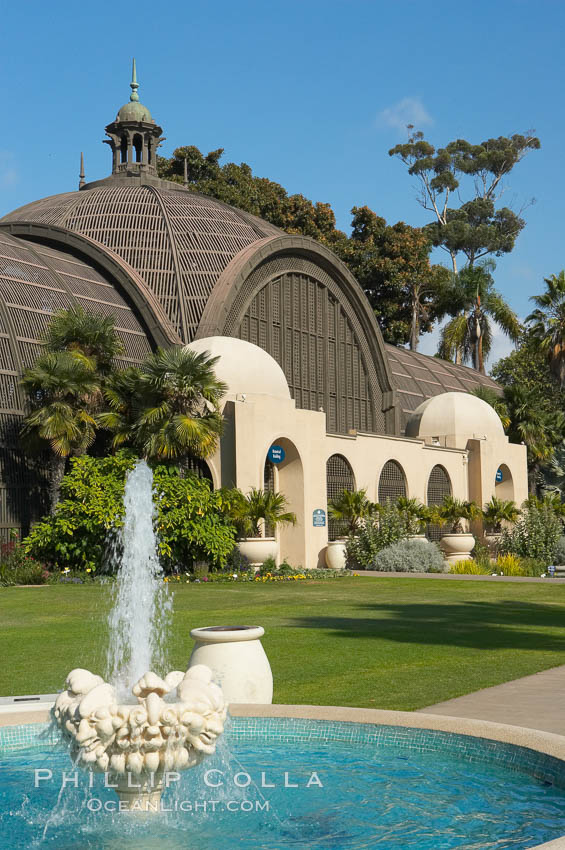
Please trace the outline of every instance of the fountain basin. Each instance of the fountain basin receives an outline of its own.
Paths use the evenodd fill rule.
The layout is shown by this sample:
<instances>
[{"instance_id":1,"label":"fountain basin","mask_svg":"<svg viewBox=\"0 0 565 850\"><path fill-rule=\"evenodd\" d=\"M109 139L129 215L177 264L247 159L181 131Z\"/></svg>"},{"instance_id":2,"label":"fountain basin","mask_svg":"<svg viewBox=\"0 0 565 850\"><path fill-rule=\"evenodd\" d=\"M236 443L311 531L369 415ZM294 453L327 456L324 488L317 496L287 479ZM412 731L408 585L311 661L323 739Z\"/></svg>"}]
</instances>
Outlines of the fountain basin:
<instances>
[{"instance_id":1,"label":"fountain basin","mask_svg":"<svg viewBox=\"0 0 565 850\"><path fill-rule=\"evenodd\" d=\"M150 820L125 821L102 811L92 816L69 811L69 821L53 829L50 839L71 842L82 819L81 848L96 848L122 839L120 846L158 846L163 850L175 850L186 845L227 850L239 844L251 850L259 847L280 850L307 846L380 847L422 850L492 845L523 850L554 840L563 833L563 803L565 799L565 738L497 724L420 714L311 706L236 706L227 741L236 758L235 766L216 757L184 775L177 796L164 794L169 810ZM21 782L24 772L10 769L10 761L20 747L21 761L31 766L56 766L45 741L37 740L38 725L0 730L0 745L11 739L13 753L3 759L4 776ZM173 800L195 800L202 788L203 769L219 770L224 786L213 788L212 798L235 802L231 812L219 806L215 814L173 811ZM41 821L38 812L18 813L22 789L9 824L11 845L26 850L26 822L30 832ZM249 788L236 793L230 770L247 771L253 781ZM258 812L252 803L271 799L272 810ZM315 770L324 787L307 783ZM83 787L76 794L81 801L85 792ZM285 788L285 771L291 787Z\"/></svg>"},{"instance_id":2,"label":"fountain basin","mask_svg":"<svg viewBox=\"0 0 565 850\"><path fill-rule=\"evenodd\" d=\"M192 629L190 633L195 643L189 662L189 670L195 665L205 665L212 670L214 680L220 686L227 703L271 704L273 695L273 679L270 665L261 642L265 630L259 626L237 625L239 626L211 626Z\"/></svg>"}]
</instances>

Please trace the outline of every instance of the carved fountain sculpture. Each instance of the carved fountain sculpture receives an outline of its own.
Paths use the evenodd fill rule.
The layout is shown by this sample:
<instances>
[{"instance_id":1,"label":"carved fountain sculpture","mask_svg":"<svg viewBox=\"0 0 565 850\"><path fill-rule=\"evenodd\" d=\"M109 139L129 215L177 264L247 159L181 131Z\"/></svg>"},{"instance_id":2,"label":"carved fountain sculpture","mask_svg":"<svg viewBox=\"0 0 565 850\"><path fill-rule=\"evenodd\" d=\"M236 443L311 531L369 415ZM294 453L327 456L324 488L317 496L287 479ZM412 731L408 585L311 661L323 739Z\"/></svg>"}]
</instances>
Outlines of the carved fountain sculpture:
<instances>
[{"instance_id":1,"label":"carved fountain sculpture","mask_svg":"<svg viewBox=\"0 0 565 850\"><path fill-rule=\"evenodd\" d=\"M116 585L115 604L110 619L110 643L109 662L111 683L85 669L77 668L68 674L64 690L57 698L52 713L69 745L71 756L77 765L91 771L108 774L108 786L115 787L124 808L157 811L167 772L177 772L193 767L215 752L216 740L223 732L227 708L221 689L212 680L212 670L200 663L186 671L172 671L162 678L149 669L165 643L165 625L168 602L163 596L162 574L156 553L156 543L153 530L152 473L142 461L130 474L126 483L123 552Z\"/></svg>"}]
</instances>

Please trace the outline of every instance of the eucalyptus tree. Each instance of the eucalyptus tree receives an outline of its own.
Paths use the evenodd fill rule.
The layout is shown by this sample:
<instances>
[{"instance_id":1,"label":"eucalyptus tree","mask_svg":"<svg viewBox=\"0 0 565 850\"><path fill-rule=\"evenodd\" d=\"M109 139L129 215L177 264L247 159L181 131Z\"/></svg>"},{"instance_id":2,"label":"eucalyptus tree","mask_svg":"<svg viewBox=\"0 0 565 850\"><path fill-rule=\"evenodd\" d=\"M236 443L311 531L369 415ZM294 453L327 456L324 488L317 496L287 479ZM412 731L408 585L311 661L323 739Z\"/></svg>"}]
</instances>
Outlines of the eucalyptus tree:
<instances>
[{"instance_id":1,"label":"eucalyptus tree","mask_svg":"<svg viewBox=\"0 0 565 850\"><path fill-rule=\"evenodd\" d=\"M540 140L530 133L488 139L476 145L462 139L457 139L438 149L425 139L422 132L409 125L409 137L406 143L399 144L389 150L389 155L398 157L407 168L410 175L417 177L419 188L418 201L423 208L432 213L433 219L424 229L435 246L443 249L449 254L454 273L458 270L457 256L462 253L471 267L480 259L489 255L499 256L512 250L517 237L525 225L521 210L517 213L505 206L497 205L503 193L503 180L528 152L540 148ZM466 186L470 189L465 200L464 195Z\"/></svg>"}]
</instances>

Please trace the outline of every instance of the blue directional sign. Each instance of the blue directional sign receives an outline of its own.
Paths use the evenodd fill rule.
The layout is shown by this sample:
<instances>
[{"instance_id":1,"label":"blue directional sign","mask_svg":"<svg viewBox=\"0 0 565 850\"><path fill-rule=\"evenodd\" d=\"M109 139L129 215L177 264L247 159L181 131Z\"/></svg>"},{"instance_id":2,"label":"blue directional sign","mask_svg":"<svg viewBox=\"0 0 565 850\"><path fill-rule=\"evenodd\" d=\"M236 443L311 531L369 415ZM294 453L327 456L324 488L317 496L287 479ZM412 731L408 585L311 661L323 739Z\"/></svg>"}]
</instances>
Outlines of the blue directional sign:
<instances>
[{"instance_id":1,"label":"blue directional sign","mask_svg":"<svg viewBox=\"0 0 565 850\"><path fill-rule=\"evenodd\" d=\"M268 459L273 463L277 464L282 462L285 458L285 452L283 447L278 445L272 445L268 452Z\"/></svg>"},{"instance_id":2,"label":"blue directional sign","mask_svg":"<svg viewBox=\"0 0 565 850\"><path fill-rule=\"evenodd\" d=\"M495 476L496 483L501 483L503 480L503 473L501 469L499 468L496 473L496 478Z\"/></svg>"},{"instance_id":3,"label":"blue directional sign","mask_svg":"<svg viewBox=\"0 0 565 850\"><path fill-rule=\"evenodd\" d=\"M326 514L325 510L321 509L315 509L313 512L313 527L326 527Z\"/></svg>"}]
</instances>

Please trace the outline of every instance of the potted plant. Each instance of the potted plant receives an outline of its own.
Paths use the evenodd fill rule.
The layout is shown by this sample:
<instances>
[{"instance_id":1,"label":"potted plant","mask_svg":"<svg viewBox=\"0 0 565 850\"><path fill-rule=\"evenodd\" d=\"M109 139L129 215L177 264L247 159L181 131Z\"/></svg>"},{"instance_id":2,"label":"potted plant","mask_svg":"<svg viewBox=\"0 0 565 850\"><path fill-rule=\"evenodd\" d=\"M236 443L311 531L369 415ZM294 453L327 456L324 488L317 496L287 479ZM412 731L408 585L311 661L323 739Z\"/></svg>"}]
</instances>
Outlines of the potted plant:
<instances>
[{"instance_id":1,"label":"potted plant","mask_svg":"<svg viewBox=\"0 0 565 850\"><path fill-rule=\"evenodd\" d=\"M275 493L271 491L252 488L247 495L241 494L236 500L232 509L232 516L239 533L239 539L238 546L241 553L253 567L261 566L268 557L276 558L278 553L278 545L275 537L265 537L265 529L271 529L276 530L276 526L288 524L294 525L296 521L295 514L287 511L287 501L282 493Z\"/></svg>"},{"instance_id":2,"label":"potted plant","mask_svg":"<svg viewBox=\"0 0 565 850\"><path fill-rule=\"evenodd\" d=\"M455 563L462 560L467 560L471 558L471 553L475 545L475 538L470 532L466 532L463 525L482 516L482 510L473 501L465 501L449 496L445 496L441 505L431 509L430 518L433 523L440 525L447 525L449 529L442 537L439 544L446 560L450 563Z\"/></svg>"},{"instance_id":3,"label":"potted plant","mask_svg":"<svg viewBox=\"0 0 565 850\"><path fill-rule=\"evenodd\" d=\"M503 525L503 523L515 523L521 513L514 501L499 499L494 495L489 502L485 504L482 514L485 527L485 540L489 549L495 550L500 539Z\"/></svg>"},{"instance_id":4,"label":"potted plant","mask_svg":"<svg viewBox=\"0 0 565 850\"><path fill-rule=\"evenodd\" d=\"M400 512L405 522L407 535L407 539L426 539L424 532L426 525L430 520L430 510L417 499L413 498L409 498L401 496L396 499L396 506Z\"/></svg>"},{"instance_id":5,"label":"potted plant","mask_svg":"<svg viewBox=\"0 0 565 850\"><path fill-rule=\"evenodd\" d=\"M327 567L331 569L344 569L346 564L346 548L347 538L355 535L361 525L378 512L378 506L367 498L365 489L352 491L344 489L339 495L329 500L328 505L328 513L330 518L345 532L334 540L328 541L325 558Z\"/></svg>"}]
</instances>

